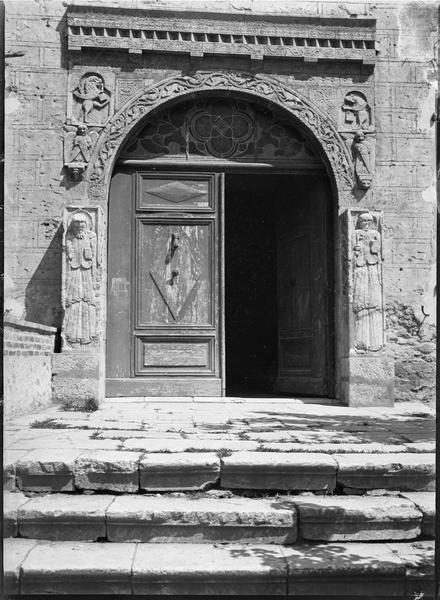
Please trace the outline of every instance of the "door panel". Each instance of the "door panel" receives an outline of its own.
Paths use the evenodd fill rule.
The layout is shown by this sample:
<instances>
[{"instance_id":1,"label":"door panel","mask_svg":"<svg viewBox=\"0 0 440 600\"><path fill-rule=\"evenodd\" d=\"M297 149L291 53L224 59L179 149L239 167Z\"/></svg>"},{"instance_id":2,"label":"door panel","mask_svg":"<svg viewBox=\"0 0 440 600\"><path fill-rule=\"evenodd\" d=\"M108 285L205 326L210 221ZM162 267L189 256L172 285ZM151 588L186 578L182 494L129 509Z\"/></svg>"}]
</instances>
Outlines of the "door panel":
<instances>
[{"instance_id":1,"label":"door panel","mask_svg":"<svg viewBox=\"0 0 440 600\"><path fill-rule=\"evenodd\" d=\"M202 175L180 175L179 178L164 177L160 173L156 174L139 174L138 183L137 208L140 210L180 211L188 209L193 212L198 212L215 211L215 190L213 189L214 180L208 179Z\"/></svg>"},{"instance_id":2,"label":"door panel","mask_svg":"<svg viewBox=\"0 0 440 600\"><path fill-rule=\"evenodd\" d=\"M277 257L278 263L278 328L279 342L278 375L275 390L285 393L326 396L330 393L329 366L331 360L329 339L329 298L332 291L328 289L328 272L331 260L327 240L327 228L329 220L329 191L325 181L319 177L312 180L298 179L293 191L285 193L281 200L278 215Z\"/></svg>"},{"instance_id":3,"label":"door panel","mask_svg":"<svg viewBox=\"0 0 440 600\"><path fill-rule=\"evenodd\" d=\"M136 326L180 324L191 325L213 325L212 297L213 239L213 222L202 223L166 222L151 222L139 221L138 244L140 254L139 269L136 275L138 304L139 309Z\"/></svg>"},{"instance_id":4,"label":"door panel","mask_svg":"<svg viewBox=\"0 0 440 600\"><path fill-rule=\"evenodd\" d=\"M107 348L107 396L153 396L221 395L220 337L219 326L220 259L218 234L219 230L220 187L221 174L194 173L137 172L114 177L110 198L108 311L110 316L119 306L119 319L112 317L109 321ZM133 241L129 252L121 257L121 239L124 235ZM124 234L118 230L119 223L111 221L114 216L124 223ZM127 189L133 189L131 203L127 199ZM127 243L123 247L127 253Z\"/></svg>"},{"instance_id":5,"label":"door panel","mask_svg":"<svg viewBox=\"0 0 440 600\"><path fill-rule=\"evenodd\" d=\"M214 361L215 337L193 337L189 338L172 336L171 338L161 337L156 338L140 336L137 340L136 354L137 374L162 374L164 369L168 374L198 374L202 370L209 374L213 374Z\"/></svg>"}]
</instances>

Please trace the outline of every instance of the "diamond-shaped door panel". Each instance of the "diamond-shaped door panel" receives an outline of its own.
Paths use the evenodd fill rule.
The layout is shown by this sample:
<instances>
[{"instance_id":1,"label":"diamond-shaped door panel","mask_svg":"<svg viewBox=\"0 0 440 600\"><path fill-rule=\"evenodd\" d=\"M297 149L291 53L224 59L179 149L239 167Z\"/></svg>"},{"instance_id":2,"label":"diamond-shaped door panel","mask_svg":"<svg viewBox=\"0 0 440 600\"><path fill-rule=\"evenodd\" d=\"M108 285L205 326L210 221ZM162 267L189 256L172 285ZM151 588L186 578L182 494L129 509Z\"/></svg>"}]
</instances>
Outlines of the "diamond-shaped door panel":
<instances>
[{"instance_id":1,"label":"diamond-shaped door panel","mask_svg":"<svg viewBox=\"0 0 440 600\"><path fill-rule=\"evenodd\" d=\"M142 223L142 248L139 299L140 312L138 325L147 324L208 324L211 320L211 288L209 275L210 245L210 224L173 225L165 224L155 225Z\"/></svg>"},{"instance_id":2,"label":"diamond-shaped door panel","mask_svg":"<svg viewBox=\"0 0 440 600\"><path fill-rule=\"evenodd\" d=\"M165 179L148 179L144 178L141 180L142 192L139 198L139 209L158 208L171 208L175 207L179 209L183 208L202 209L210 208L209 199L209 182L206 180L186 180L172 181Z\"/></svg>"}]
</instances>

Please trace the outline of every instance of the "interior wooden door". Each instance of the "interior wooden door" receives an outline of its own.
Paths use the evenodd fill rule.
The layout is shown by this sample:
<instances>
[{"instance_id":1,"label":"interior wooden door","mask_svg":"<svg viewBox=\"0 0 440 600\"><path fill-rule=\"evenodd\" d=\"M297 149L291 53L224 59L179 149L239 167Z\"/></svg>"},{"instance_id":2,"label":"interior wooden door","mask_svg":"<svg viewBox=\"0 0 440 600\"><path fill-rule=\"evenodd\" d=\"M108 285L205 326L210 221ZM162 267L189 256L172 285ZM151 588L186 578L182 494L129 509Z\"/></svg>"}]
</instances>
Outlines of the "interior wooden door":
<instances>
[{"instance_id":1,"label":"interior wooden door","mask_svg":"<svg viewBox=\"0 0 440 600\"><path fill-rule=\"evenodd\" d=\"M333 292L330 288L332 265L332 253L328 235L331 223L330 195L326 179L319 177L297 177L294 188L283 192L280 199L277 218L278 340L278 371L275 388L279 392L312 396L327 396L332 394L332 371L331 300Z\"/></svg>"},{"instance_id":2,"label":"interior wooden door","mask_svg":"<svg viewBox=\"0 0 440 600\"><path fill-rule=\"evenodd\" d=\"M208 173L146 172L125 173L116 173L112 182L109 216L107 376L106 396L220 396L222 387L221 348L219 310L221 289L219 239L222 184L222 174Z\"/></svg>"}]
</instances>

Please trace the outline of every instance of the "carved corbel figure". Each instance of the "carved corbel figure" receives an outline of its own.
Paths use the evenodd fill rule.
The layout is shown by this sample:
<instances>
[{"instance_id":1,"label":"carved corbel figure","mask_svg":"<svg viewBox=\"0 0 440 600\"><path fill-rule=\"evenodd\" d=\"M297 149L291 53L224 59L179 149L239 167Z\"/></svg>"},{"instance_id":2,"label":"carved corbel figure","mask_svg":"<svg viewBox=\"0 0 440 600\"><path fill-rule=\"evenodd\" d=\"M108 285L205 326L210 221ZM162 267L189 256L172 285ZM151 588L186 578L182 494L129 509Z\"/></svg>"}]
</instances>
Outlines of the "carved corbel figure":
<instances>
[{"instance_id":1,"label":"carved corbel figure","mask_svg":"<svg viewBox=\"0 0 440 600\"><path fill-rule=\"evenodd\" d=\"M73 181L80 181L91 157L92 151L99 134L95 131L89 132L88 126L80 124L76 126L72 125L65 125L65 133L64 148L65 160L65 165Z\"/></svg>"},{"instance_id":2,"label":"carved corbel figure","mask_svg":"<svg viewBox=\"0 0 440 600\"><path fill-rule=\"evenodd\" d=\"M362 131L358 131L354 137L352 145L352 152L356 177L359 188L364 189L369 189L371 185L372 181L371 156L371 147L366 139L365 135Z\"/></svg>"}]
</instances>

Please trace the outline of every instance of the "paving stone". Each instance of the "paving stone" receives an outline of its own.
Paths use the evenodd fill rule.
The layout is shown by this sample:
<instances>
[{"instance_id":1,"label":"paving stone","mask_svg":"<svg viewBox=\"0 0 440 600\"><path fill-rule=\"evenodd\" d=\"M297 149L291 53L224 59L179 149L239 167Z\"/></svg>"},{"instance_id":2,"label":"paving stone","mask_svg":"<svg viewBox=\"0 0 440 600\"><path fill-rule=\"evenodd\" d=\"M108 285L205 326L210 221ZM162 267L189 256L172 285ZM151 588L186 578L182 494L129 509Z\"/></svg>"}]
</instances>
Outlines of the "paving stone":
<instances>
[{"instance_id":1,"label":"paving stone","mask_svg":"<svg viewBox=\"0 0 440 600\"><path fill-rule=\"evenodd\" d=\"M106 536L106 511L113 501L115 496L99 495L79 495L51 494L46 496L33 498L18 510L18 526L19 532L22 537L37 539L57 541L73 540L78 541L95 541Z\"/></svg>"},{"instance_id":2,"label":"paving stone","mask_svg":"<svg viewBox=\"0 0 440 600\"><path fill-rule=\"evenodd\" d=\"M435 537L435 492L406 492L402 494L402 496L412 501L423 514L422 525L421 531L424 536Z\"/></svg>"},{"instance_id":3,"label":"paving stone","mask_svg":"<svg viewBox=\"0 0 440 600\"><path fill-rule=\"evenodd\" d=\"M293 506L289 508L276 507L272 500L239 498L177 498L166 496L121 496L116 499L107 511L107 536L110 541L122 542L131 541L166 543L172 542L203 543L218 542L291 543L296 542L296 511Z\"/></svg>"},{"instance_id":4,"label":"paving stone","mask_svg":"<svg viewBox=\"0 0 440 600\"><path fill-rule=\"evenodd\" d=\"M220 459L213 453L200 453L151 454L147 454L141 459L139 468L141 489L149 491L181 491L202 490L213 486L218 480L220 476Z\"/></svg>"},{"instance_id":5,"label":"paving stone","mask_svg":"<svg viewBox=\"0 0 440 600\"><path fill-rule=\"evenodd\" d=\"M75 490L74 481L73 469L74 461L80 453L76 450L64 450L60 449L55 452L52 450L37 449L27 454L16 463L16 469L17 485L20 489L30 491L48 492L71 491Z\"/></svg>"},{"instance_id":6,"label":"paving stone","mask_svg":"<svg viewBox=\"0 0 440 600\"><path fill-rule=\"evenodd\" d=\"M81 435L85 432L77 432L69 433L69 438L73 446L77 449L82 451L97 450L113 450L115 451L119 449L121 445L121 441L114 439L106 439L102 440L93 438L90 438L91 433L89 433L85 436Z\"/></svg>"},{"instance_id":7,"label":"paving stone","mask_svg":"<svg viewBox=\"0 0 440 600\"><path fill-rule=\"evenodd\" d=\"M435 554L435 545L434 541L418 541L410 544L400 543L390 543L386 546L404 563L406 571L405 576L405 593L401 596L406 600L416 600L414 599L433 600L436 596L434 582Z\"/></svg>"},{"instance_id":8,"label":"paving stone","mask_svg":"<svg viewBox=\"0 0 440 600\"><path fill-rule=\"evenodd\" d=\"M283 547L283 551L288 563L288 588L287 593L289 597L334 598L338 600L342 598L353 599L359 597L371 599L396 598L400 600L404 592L405 567L402 560L384 544L370 543L334 543L330 544L318 544L299 546Z\"/></svg>"},{"instance_id":9,"label":"paving stone","mask_svg":"<svg viewBox=\"0 0 440 600\"><path fill-rule=\"evenodd\" d=\"M134 439L128 439L123 442L123 448L129 450L136 450L146 452L165 452L169 453L184 452L208 452L231 451L257 450L260 444L256 441L236 440L227 440L222 438L221 440L197 439L150 439L146 440Z\"/></svg>"},{"instance_id":10,"label":"paving stone","mask_svg":"<svg viewBox=\"0 0 440 600\"><path fill-rule=\"evenodd\" d=\"M15 491L11 492L4 492L3 497L3 538L12 537L16 537L18 534L18 523L17 518L18 508L29 501L29 498L19 491Z\"/></svg>"},{"instance_id":11,"label":"paving stone","mask_svg":"<svg viewBox=\"0 0 440 600\"><path fill-rule=\"evenodd\" d=\"M82 453L75 462L74 468L75 478L75 484L79 489L100 490L104 490L120 492L137 492L139 488L139 453L134 452L98 450Z\"/></svg>"},{"instance_id":12,"label":"paving stone","mask_svg":"<svg viewBox=\"0 0 440 600\"><path fill-rule=\"evenodd\" d=\"M17 595L20 593L19 579L21 566L26 557L37 542L34 540L19 539L3 539L3 590L4 594Z\"/></svg>"},{"instance_id":13,"label":"paving stone","mask_svg":"<svg viewBox=\"0 0 440 600\"><path fill-rule=\"evenodd\" d=\"M198 595L286 595L286 563L280 547L268 545L250 545L232 544L218 546L205 544L139 544L133 566L133 594Z\"/></svg>"},{"instance_id":14,"label":"paving stone","mask_svg":"<svg viewBox=\"0 0 440 600\"><path fill-rule=\"evenodd\" d=\"M222 459L221 482L221 487L225 488L250 489L306 490L325 490L329 492L334 490L336 482L336 461L331 457L324 454L254 452L238 452Z\"/></svg>"},{"instance_id":15,"label":"paving stone","mask_svg":"<svg viewBox=\"0 0 440 600\"><path fill-rule=\"evenodd\" d=\"M99 431L99 438L102 439L119 440L144 438L146 431L144 430L133 430L111 429L104 429Z\"/></svg>"},{"instance_id":16,"label":"paving stone","mask_svg":"<svg viewBox=\"0 0 440 600\"><path fill-rule=\"evenodd\" d=\"M301 537L306 540L339 541L372 541L414 539L420 535L421 529L422 514L411 501L397 497L371 496L367 497L351 496L311 496L305 497L291 498L292 502L298 509L299 530ZM286 505L286 501L281 501L281 506Z\"/></svg>"},{"instance_id":17,"label":"paving stone","mask_svg":"<svg viewBox=\"0 0 440 600\"><path fill-rule=\"evenodd\" d=\"M291 452L314 453L344 454L387 453L395 453L408 452L408 446L403 444L399 445L391 444L367 443L316 443L312 442L304 443L289 442L281 443L267 443L263 442L258 449L259 451L278 452Z\"/></svg>"},{"instance_id":18,"label":"paving stone","mask_svg":"<svg viewBox=\"0 0 440 600\"><path fill-rule=\"evenodd\" d=\"M337 480L340 485L353 488L364 489L392 489L406 491L412 491L433 490L435 486L435 454L417 454L403 453L382 455L371 454L357 455L335 455L334 457L338 463L338 469Z\"/></svg>"},{"instance_id":19,"label":"paving stone","mask_svg":"<svg viewBox=\"0 0 440 600\"><path fill-rule=\"evenodd\" d=\"M130 578L135 548L135 544L117 544L74 542L44 542L35 546L22 563L21 594L127 594L131 594Z\"/></svg>"}]
</instances>

